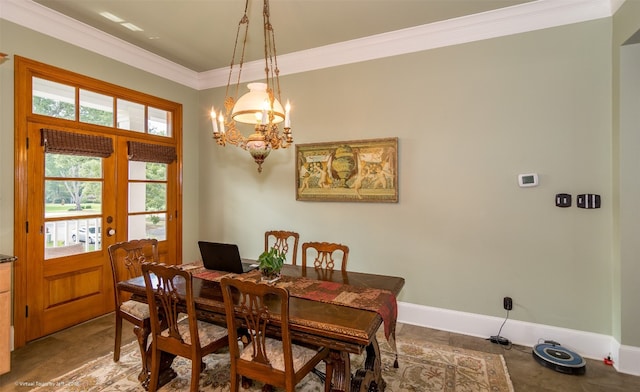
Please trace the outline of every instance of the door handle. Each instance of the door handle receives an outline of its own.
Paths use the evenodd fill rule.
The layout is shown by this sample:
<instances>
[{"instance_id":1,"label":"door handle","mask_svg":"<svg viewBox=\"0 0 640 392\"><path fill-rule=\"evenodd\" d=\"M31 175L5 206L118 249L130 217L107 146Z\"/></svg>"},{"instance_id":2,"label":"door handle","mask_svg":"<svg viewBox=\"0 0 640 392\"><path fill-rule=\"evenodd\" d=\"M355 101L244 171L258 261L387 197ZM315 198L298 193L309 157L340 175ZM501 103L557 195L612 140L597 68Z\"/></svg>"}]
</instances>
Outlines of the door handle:
<instances>
[{"instance_id":1,"label":"door handle","mask_svg":"<svg viewBox=\"0 0 640 392\"><path fill-rule=\"evenodd\" d=\"M107 229L107 235L110 237L114 235L115 235L116 231L116 230L110 227L108 228Z\"/></svg>"}]
</instances>

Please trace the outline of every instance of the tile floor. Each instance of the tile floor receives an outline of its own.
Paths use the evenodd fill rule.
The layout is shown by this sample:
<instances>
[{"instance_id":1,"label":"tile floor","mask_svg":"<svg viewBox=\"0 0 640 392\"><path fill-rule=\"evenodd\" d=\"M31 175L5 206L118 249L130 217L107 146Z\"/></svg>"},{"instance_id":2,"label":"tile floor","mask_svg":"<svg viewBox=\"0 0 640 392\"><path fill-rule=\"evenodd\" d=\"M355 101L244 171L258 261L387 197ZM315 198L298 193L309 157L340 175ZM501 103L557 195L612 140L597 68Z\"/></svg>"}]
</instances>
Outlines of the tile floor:
<instances>
[{"instance_id":1,"label":"tile floor","mask_svg":"<svg viewBox=\"0 0 640 392\"><path fill-rule=\"evenodd\" d=\"M418 336L422 339L426 338L436 343L451 345L467 349L503 354L516 392L623 392L640 391L640 377L617 373L615 369L606 365L601 361L587 359L586 374L579 376L559 373L538 364L531 355L531 348L515 345L508 350L503 346L491 343L484 339L409 325L398 325L398 336ZM113 349L114 315L110 314L30 343L12 352L12 369L10 373L0 376L0 392L17 391L27 391L32 388L23 384L49 381L97 357L109 354ZM131 327L125 322L123 344L134 339Z\"/></svg>"}]
</instances>

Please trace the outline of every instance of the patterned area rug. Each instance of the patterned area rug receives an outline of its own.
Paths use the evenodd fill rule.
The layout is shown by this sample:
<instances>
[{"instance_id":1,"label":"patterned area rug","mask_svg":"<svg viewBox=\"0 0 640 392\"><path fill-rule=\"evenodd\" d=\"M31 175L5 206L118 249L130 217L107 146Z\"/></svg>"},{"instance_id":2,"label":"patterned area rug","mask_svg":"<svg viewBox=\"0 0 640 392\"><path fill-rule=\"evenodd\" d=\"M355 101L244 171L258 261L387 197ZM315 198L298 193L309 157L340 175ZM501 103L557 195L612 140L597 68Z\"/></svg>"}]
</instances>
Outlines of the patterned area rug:
<instances>
[{"instance_id":1,"label":"patterned area rug","mask_svg":"<svg viewBox=\"0 0 640 392\"><path fill-rule=\"evenodd\" d=\"M404 340L400 336L397 341L400 368L393 368L394 354L381 333L378 334L382 356L383 376L387 384L386 390L395 392L414 391L465 392L514 392L502 355L498 355L434 344L429 342ZM113 363L111 354L100 358L43 385L34 390L38 392L55 391L122 391L145 392L136 380L139 370L140 356L135 342L123 347L120 363ZM229 363L228 354L221 353L205 356L206 368L200 377L200 390L208 392L213 391L229 391ZM183 391L189 389L191 361L177 357L172 364L179 376L159 390L164 392ZM323 392L323 384L315 374L309 374L298 386L296 391L313 392ZM352 356L352 368L358 368L363 362L364 356ZM255 384L248 390L241 387L241 391L259 392L262 386L259 382Z\"/></svg>"}]
</instances>

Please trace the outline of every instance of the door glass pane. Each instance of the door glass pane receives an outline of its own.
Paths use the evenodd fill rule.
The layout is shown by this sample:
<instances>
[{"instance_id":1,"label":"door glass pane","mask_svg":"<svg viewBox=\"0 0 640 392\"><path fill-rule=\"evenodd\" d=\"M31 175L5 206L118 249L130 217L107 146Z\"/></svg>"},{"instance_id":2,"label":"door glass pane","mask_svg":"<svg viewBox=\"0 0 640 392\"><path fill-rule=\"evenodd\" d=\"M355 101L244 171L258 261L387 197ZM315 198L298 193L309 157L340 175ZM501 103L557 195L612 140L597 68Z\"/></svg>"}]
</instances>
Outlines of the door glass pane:
<instances>
[{"instance_id":1,"label":"door glass pane","mask_svg":"<svg viewBox=\"0 0 640 392\"><path fill-rule=\"evenodd\" d=\"M148 107L148 133L150 134L170 137L172 133L171 126L172 122L171 119L171 113L167 111L150 107Z\"/></svg>"},{"instance_id":2,"label":"door glass pane","mask_svg":"<svg viewBox=\"0 0 640 392\"><path fill-rule=\"evenodd\" d=\"M45 238L45 259L55 258L99 250L101 246L102 197L103 191L102 158L92 157L46 153L45 158L44 198Z\"/></svg>"},{"instance_id":3,"label":"door glass pane","mask_svg":"<svg viewBox=\"0 0 640 392\"><path fill-rule=\"evenodd\" d=\"M114 123L113 106L114 98L110 96L105 95L82 89L79 90L80 105L80 121L82 122L112 127Z\"/></svg>"},{"instance_id":4,"label":"door glass pane","mask_svg":"<svg viewBox=\"0 0 640 392\"><path fill-rule=\"evenodd\" d=\"M167 179L167 164L161 163L149 162L129 161L129 180L152 180L163 181Z\"/></svg>"},{"instance_id":5,"label":"door glass pane","mask_svg":"<svg viewBox=\"0 0 640 392\"><path fill-rule=\"evenodd\" d=\"M81 156L61 154L47 153L45 156L45 174L47 177L78 178L83 178L94 179L102 177L102 159L98 157Z\"/></svg>"},{"instance_id":6,"label":"door glass pane","mask_svg":"<svg viewBox=\"0 0 640 392\"><path fill-rule=\"evenodd\" d=\"M102 191L102 181L67 181L45 180L45 218L50 218L66 216L89 215L102 214L102 209L101 199Z\"/></svg>"},{"instance_id":7,"label":"door glass pane","mask_svg":"<svg viewBox=\"0 0 640 392\"><path fill-rule=\"evenodd\" d=\"M143 105L121 99L117 99L117 128L139 132L145 132L145 106Z\"/></svg>"},{"instance_id":8,"label":"door glass pane","mask_svg":"<svg viewBox=\"0 0 640 392\"><path fill-rule=\"evenodd\" d=\"M128 221L128 240L146 238L154 238L160 241L166 240L166 213L155 213L153 214L146 214L130 215Z\"/></svg>"},{"instance_id":9,"label":"door glass pane","mask_svg":"<svg viewBox=\"0 0 640 392\"><path fill-rule=\"evenodd\" d=\"M101 218L95 216L94 218L47 221L45 224L45 259L49 259L77 254L99 250L101 249Z\"/></svg>"},{"instance_id":10,"label":"door glass pane","mask_svg":"<svg viewBox=\"0 0 640 392\"><path fill-rule=\"evenodd\" d=\"M160 241L166 240L167 194L167 164L149 162L129 161L129 204L128 239L155 238Z\"/></svg>"},{"instance_id":11,"label":"door glass pane","mask_svg":"<svg viewBox=\"0 0 640 392\"><path fill-rule=\"evenodd\" d=\"M102 159L95 157L77 156L46 153L45 158L45 181L44 186L45 218L94 214L101 214L102 190Z\"/></svg>"},{"instance_id":12,"label":"door glass pane","mask_svg":"<svg viewBox=\"0 0 640 392\"><path fill-rule=\"evenodd\" d=\"M75 98L75 88L67 85L35 77L32 77L32 113L39 114L59 118L71 120L75 120L75 113L76 109Z\"/></svg>"},{"instance_id":13,"label":"door glass pane","mask_svg":"<svg viewBox=\"0 0 640 392\"><path fill-rule=\"evenodd\" d=\"M166 211L166 184L158 183L129 183L129 212L163 211Z\"/></svg>"}]
</instances>

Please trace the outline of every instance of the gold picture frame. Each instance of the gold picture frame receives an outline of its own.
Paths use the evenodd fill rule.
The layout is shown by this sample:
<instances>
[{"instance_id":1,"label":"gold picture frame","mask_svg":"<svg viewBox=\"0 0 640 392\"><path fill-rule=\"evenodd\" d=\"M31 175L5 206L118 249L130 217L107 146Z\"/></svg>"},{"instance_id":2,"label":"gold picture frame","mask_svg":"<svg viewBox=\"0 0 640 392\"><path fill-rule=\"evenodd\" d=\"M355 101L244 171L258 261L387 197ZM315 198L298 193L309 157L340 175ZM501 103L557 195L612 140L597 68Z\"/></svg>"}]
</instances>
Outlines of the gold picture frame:
<instances>
[{"instance_id":1,"label":"gold picture frame","mask_svg":"<svg viewBox=\"0 0 640 392\"><path fill-rule=\"evenodd\" d=\"M305 201L336 201L359 202L398 202L398 138L385 138L365 140L303 144L296 144L296 200Z\"/></svg>"}]
</instances>

